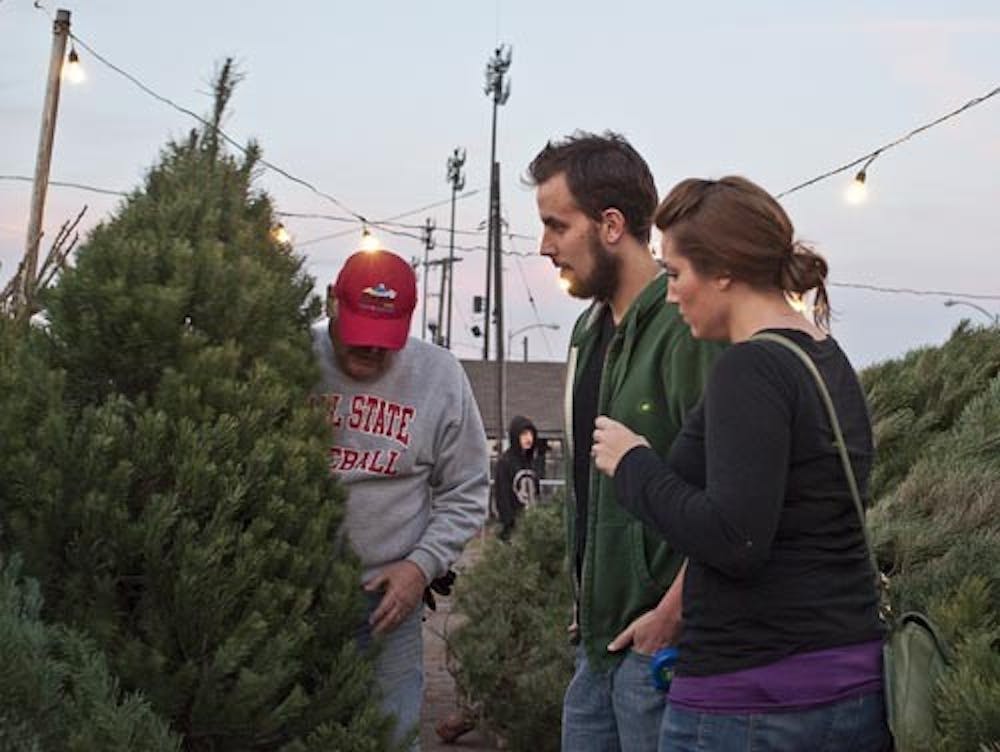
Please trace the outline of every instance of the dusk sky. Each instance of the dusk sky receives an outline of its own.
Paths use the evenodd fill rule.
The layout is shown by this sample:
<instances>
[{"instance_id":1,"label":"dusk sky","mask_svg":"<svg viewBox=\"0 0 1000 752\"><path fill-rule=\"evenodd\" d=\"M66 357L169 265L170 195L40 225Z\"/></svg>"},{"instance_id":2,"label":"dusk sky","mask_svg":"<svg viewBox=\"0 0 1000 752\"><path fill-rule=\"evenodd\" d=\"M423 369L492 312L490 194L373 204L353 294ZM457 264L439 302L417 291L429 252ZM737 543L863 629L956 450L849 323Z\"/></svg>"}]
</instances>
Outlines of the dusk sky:
<instances>
[{"instance_id":1,"label":"dusk sky","mask_svg":"<svg viewBox=\"0 0 1000 752\"><path fill-rule=\"evenodd\" d=\"M530 255L504 258L508 333L538 323L560 325L559 331L529 330L531 357L561 360L573 321L584 305L560 292L552 264L537 254L539 225L532 190L521 182L526 165L546 140L577 130L619 130L651 164L661 195L681 178L742 174L776 193L862 155L1000 85L1000 3L903 1L818 3L532 2L312 2L90 0L63 6L72 12L72 31L96 51L165 97L202 114L210 110L209 81L220 61L232 55L246 78L237 88L225 131L238 140L258 139L268 159L371 219L391 217L449 198L444 165L454 146L467 149L466 190L475 193L459 202L457 227L474 231L487 215L490 103L483 91L485 63L498 43L513 45L512 96L500 113L498 149L505 213L516 236L505 248ZM984 324L986 316L970 306L944 306L950 295L897 294L860 289L856 285L992 296L968 301L1000 314L1000 95L880 156L868 170L869 199L858 207L843 200L851 174L840 175L784 199L799 236L814 243L830 262L835 335L858 367L944 340L962 317ZM136 187L168 139L183 136L196 122L155 99L78 48L88 78L83 85L63 84L50 178L124 191ZM40 11L30 0L0 0L0 176L33 175L55 4L45 0ZM321 288L359 244L360 226L326 219L288 219L285 224ZM480 250L459 251L455 295L455 353L466 359L481 355L471 297L484 292L486 255ZM23 253L31 185L0 178L0 284L10 276ZM112 214L119 199L68 188L50 188L44 224L49 237L86 203L88 227ZM343 209L274 173L264 172L259 182L283 212L347 215ZM420 225L428 215L437 221L435 258L447 253L448 204L398 220ZM377 232L386 245L407 258L424 255L418 239ZM461 246L485 246L485 236L461 235ZM421 334L418 309L412 333Z\"/></svg>"}]
</instances>

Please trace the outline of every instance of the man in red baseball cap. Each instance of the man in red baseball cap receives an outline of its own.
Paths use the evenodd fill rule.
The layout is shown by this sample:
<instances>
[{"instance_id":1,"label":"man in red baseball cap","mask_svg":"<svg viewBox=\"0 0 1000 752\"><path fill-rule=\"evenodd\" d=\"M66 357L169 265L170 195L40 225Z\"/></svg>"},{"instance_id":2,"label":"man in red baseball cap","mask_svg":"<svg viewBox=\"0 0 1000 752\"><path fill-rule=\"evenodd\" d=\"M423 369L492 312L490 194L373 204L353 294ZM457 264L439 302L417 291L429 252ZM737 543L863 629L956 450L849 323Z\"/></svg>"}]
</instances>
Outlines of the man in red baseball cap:
<instances>
[{"instance_id":1,"label":"man in red baseball cap","mask_svg":"<svg viewBox=\"0 0 1000 752\"><path fill-rule=\"evenodd\" d=\"M396 740L401 742L419 721L423 685L421 623L424 588L443 576L484 522L488 495L488 454L480 414L464 371L450 351L407 335L416 302L416 280L413 270L403 259L386 250L357 252L349 258L328 291L329 320L313 327L313 344L322 377L316 391L331 429L330 468L348 493L344 530L362 563L362 583L369 599L367 620L359 629L359 645L365 650L374 638L379 644L374 667L384 712L397 718Z\"/></svg>"},{"instance_id":2,"label":"man in red baseball cap","mask_svg":"<svg viewBox=\"0 0 1000 752\"><path fill-rule=\"evenodd\" d=\"M376 378L388 367L392 352L400 350L406 345L412 316L416 303L416 278L412 268L400 257L386 250L358 251L350 257L341 270L335 283L328 287L328 307L330 315L330 335L338 362L346 373L357 380L366 381Z\"/></svg>"}]
</instances>

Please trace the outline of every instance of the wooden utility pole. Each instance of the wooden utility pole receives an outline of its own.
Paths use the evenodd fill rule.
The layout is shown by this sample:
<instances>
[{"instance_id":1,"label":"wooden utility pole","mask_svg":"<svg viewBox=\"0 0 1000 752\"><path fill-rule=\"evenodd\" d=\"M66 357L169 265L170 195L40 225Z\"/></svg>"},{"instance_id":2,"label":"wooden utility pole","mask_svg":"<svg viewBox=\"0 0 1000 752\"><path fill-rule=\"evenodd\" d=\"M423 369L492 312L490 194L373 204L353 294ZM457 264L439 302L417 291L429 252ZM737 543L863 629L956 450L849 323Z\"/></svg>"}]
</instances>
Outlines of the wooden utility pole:
<instances>
[{"instance_id":1,"label":"wooden utility pole","mask_svg":"<svg viewBox=\"0 0 1000 752\"><path fill-rule=\"evenodd\" d=\"M44 209L48 183L59 99L62 68L70 29L70 14L68 10L58 9L54 23L53 39L36 164L24 260L21 275L20 304L26 306L34 294L36 282L38 253L42 233Z\"/></svg>"},{"instance_id":2,"label":"wooden utility pole","mask_svg":"<svg viewBox=\"0 0 1000 752\"><path fill-rule=\"evenodd\" d=\"M431 296L428 287L429 252L436 247L433 233L436 228L433 218L426 218L423 230L424 254L423 286L422 317L422 339L427 340L427 312L429 300ZM437 326L440 327L440 321Z\"/></svg>"},{"instance_id":3,"label":"wooden utility pole","mask_svg":"<svg viewBox=\"0 0 1000 752\"><path fill-rule=\"evenodd\" d=\"M431 339L432 343L442 346L446 346L444 326L442 322L443 313L441 303L444 299L446 286L445 279L445 269L453 269L451 260L447 258L438 259L427 261L425 269L441 266L440 287L440 292L428 296L430 297L439 296L438 320L435 322L428 322L427 326L431 333ZM459 262L463 259L457 258L454 262Z\"/></svg>"}]
</instances>

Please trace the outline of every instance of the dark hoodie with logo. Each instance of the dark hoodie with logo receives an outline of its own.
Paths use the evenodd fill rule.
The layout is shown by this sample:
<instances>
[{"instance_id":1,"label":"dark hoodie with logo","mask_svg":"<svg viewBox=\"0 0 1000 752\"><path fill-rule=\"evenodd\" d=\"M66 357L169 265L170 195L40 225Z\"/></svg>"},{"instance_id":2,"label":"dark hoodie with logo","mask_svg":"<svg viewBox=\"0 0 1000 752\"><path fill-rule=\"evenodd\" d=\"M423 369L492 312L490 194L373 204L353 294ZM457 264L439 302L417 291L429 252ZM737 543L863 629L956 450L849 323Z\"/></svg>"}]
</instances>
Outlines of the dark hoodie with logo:
<instances>
[{"instance_id":1,"label":"dark hoodie with logo","mask_svg":"<svg viewBox=\"0 0 1000 752\"><path fill-rule=\"evenodd\" d=\"M502 524L501 537L506 539L512 530L517 516L523 508L536 502L539 498L540 486L538 473L536 467L537 429L529 419L523 416L515 416L511 421L509 427L509 448L501 455L496 468L496 498L497 514ZM521 450L520 435L525 430L531 431L533 439L531 449Z\"/></svg>"}]
</instances>

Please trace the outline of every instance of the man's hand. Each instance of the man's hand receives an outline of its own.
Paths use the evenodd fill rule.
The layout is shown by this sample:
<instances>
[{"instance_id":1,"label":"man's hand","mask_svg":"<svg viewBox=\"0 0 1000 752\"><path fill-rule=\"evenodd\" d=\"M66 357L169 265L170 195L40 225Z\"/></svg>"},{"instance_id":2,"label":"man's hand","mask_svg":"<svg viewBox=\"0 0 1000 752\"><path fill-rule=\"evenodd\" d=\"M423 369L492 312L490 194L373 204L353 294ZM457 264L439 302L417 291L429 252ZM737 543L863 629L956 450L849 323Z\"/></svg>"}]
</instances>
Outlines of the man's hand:
<instances>
[{"instance_id":1,"label":"man's hand","mask_svg":"<svg viewBox=\"0 0 1000 752\"><path fill-rule=\"evenodd\" d=\"M424 591L428 584L422 570L410 560L400 560L383 567L371 580L364 584L365 590L372 592L383 591L381 601L369 619L374 635L380 635L392 630L405 620L422 601Z\"/></svg>"},{"instance_id":2,"label":"man's hand","mask_svg":"<svg viewBox=\"0 0 1000 752\"><path fill-rule=\"evenodd\" d=\"M613 477L620 461L627 452L637 446L649 446L648 441L643 437L636 434L622 424L605 416L600 416L596 419L591 453L597 468L609 477Z\"/></svg>"},{"instance_id":3,"label":"man's hand","mask_svg":"<svg viewBox=\"0 0 1000 752\"><path fill-rule=\"evenodd\" d=\"M687 564L685 560L667 591L654 609L642 614L630 623L608 646L609 652L616 652L632 645L634 651L643 654L652 655L661 648L670 645L676 644L683 627L682 611L683 587Z\"/></svg>"},{"instance_id":4,"label":"man's hand","mask_svg":"<svg viewBox=\"0 0 1000 752\"><path fill-rule=\"evenodd\" d=\"M609 652L617 652L630 646L634 652L646 655L652 655L661 648L675 643L680 633L682 624L678 615L670 614L656 608L642 614L630 623L608 646Z\"/></svg>"}]
</instances>

